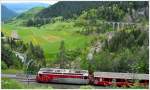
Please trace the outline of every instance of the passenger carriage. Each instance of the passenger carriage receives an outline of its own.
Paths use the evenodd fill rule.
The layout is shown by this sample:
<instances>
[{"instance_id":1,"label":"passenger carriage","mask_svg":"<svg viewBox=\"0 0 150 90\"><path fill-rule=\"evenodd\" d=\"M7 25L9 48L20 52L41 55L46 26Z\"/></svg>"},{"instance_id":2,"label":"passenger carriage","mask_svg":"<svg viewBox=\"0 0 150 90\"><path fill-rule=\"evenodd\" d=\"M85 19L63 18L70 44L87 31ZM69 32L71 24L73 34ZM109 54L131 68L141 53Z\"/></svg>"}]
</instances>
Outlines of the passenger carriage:
<instances>
[{"instance_id":1,"label":"passenger carriage","mask_svg":"<svg viewBox=\"0 0 150 90\"><path fill-rule=\"evenodd\" d=\"M143 86L148 86L149 82L149 75L147 74L143 74L127 73L122 73L106 72L94 72L94 85L104 86L108 86L112 85L119 86L119 87L126 86L128 87L134 85L134 83L137 81L135 80L139 81L138 84L138 85Z\"/></svg>"}]
</instances>

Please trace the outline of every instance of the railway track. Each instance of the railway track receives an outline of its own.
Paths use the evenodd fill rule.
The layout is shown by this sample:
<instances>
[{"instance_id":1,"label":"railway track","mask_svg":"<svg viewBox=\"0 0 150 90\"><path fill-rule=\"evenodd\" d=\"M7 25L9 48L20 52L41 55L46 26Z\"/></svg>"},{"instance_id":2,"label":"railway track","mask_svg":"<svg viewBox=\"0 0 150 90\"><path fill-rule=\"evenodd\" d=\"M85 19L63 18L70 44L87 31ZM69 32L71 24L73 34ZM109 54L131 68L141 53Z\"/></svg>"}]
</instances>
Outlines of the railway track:
<instances>
[{"instance_id":1,"label":"railway track","mask_svg":"<svg viewBox=\"0 0 150 90\"><path fill-rule=\"evenodd\" d=\"M1 77L4 78L18 79L19 81L26 82L36 82L36 75L32 75L18 74L1 74Z\"/></svg>"},{"instance_id":2,"label":"railway track","mask_svg":"<svg viewBox=\"0 0 150 90\"><path fill-rule=\"evenodd\" d=\"M21 82L36 82L36 79L23 79L25 80L21 80Z\"/></svg>"},{"instance_id":3,"label":"railway track","mask_svg":"<svg viewBox=\"0 0 150 90\"><path fill-rule=\"evenodd\" d=\"M15 79L21 83L26 86L30 89L31 89L30 86L31 86L35 87L39 89L40 88L45 89L43 88L48 89L48 87L51 87L55 89L77 89L81 88L79 87L84 85L80 85L67 84L63 84L49 83L37 83L35 80L35 78L31 78L33 79L29 78L27 80L26 75L20 74L0 74L2 78L8 78ZM104 88L104 87L97 86L99 87L95 86L91 86L94 88L95 88L99 89ZM30 85L29 87L27 86ZM22 78L23 77L25 78Z\"/></svg>"}]
</instances>

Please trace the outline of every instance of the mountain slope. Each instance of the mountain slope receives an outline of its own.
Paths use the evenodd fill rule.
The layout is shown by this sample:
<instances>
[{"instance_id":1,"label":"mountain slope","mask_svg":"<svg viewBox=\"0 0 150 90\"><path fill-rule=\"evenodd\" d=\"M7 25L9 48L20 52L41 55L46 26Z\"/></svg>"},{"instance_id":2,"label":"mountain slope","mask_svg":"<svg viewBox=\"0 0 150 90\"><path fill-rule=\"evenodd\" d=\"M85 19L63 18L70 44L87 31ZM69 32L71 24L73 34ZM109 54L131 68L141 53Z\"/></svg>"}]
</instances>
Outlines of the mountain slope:
<instances>
[{"instance_id":1,"label":"mountain slope","mask_svg":"<svg viewBox=\"0 0 150 90\"><path fill-rule=\"evenodd\" d=\"M137 2L128 1L126 2L116 1L112 2L106 1L59 1L59 2L53 5L52 6L45 9L41 11L41 12L37 14L37 17L44 18L53 17L62 16L66 19L71 18L75 15L79 15L84 11L88 11L86 10L97 8L101 6L108 7L112 6L116 4L120 6L119 7L123 9L127 12L127 8L130 5L128 4L132 4L130 6L134 7L134 9L142 8L144 6L148 6L147 2L146 1L144 2L139 2L141 1Z\"/></svg>"},{"instance_id":2,"label":"mountain slope","mask_svg":"<svg viewBox=\"0 0 150 90\"><path fill-rule=\"evenodd\" d=\"M34 18L37 13L38 13L46 7L35 7L33 8L32 8L25 12L17 16L11 23L18 25L26 25L28 21L32 20L32 18Z\"/></svg>"},{"instance_id":3,"label":"mountain slope","mask_svg":"<svg viewBox=\"0 0 150 90\"><path fill-rule=\"evenodd\" d=\"M6 6L2 5L1 6L1 17L2 21L7 21L11 19L16 16L18 16L16 15L18 14L13 11L7 8Z\"/></svg>"},{"instance_id":4,"label":"mountain slope","mask_svg":"<svg viewBox=\"0 0 150 90\"><path fill-rule=\"evenodd\" d=\"M43 7L36 7L32 8L18 16L17 19L27 19L32 18L38 13L45 8Z\"/></svg>"},{"instance_id":5,"label":"mountain slope","mask_svg":"<svg viewBox=\"0 0 150 90\"><path fill-rule=\"evenodd\" d=\"M61 1L55 4L50 7L47 8L41 11L41 12L37 14L37 17L52 17L63 16L65 18L72 18L74 14L78 15L79 14L83 11L86 10L93 8L96 8L103 3L99 2L100 1L90 1L86 2L82 1Z\"/></svg>"}]
</instances>

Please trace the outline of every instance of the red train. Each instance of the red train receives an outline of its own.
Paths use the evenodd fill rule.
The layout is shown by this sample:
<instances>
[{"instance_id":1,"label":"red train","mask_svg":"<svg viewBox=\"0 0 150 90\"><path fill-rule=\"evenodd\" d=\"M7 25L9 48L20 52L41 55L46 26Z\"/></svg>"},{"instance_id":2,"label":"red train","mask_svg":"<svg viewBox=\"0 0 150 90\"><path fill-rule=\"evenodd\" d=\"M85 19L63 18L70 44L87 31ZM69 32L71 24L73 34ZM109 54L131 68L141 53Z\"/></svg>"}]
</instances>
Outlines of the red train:
<instances>
[{"instance_id":1,"label":"red train","mask_svg":"<svg viewBox=\"0 0 150 90\"><path fill-rule=\"evenodd\" d=\"M76 84L90 84L88 83L92 84L90 83L91 81L93 85L104 86L109 86L113 85L121 87L121 86L125 86L130 87L128 86L134 85L135 80L137 80L140 82L137 84L144 86L148 86L149 84L149 75L147 74L140 74L126 73L122 73L106 72L95 72L91 75L89 74L87 70L78 70L66 69L62 69L46 68L41 68L38 73L36 77L37 82L48 83L48 82L55 83L59 83Z\"/></svg>"},{"instance_id":2,"label":"red train","mask_svg":"<svg viewBox=\"0 0 150 90\"><path fill-rule=\"evenodd\" d=\"M85 70L77 70L61 69L45 68L41 68L43 69L39 69L41 70L39 71L37 76L36 79L38 82L46 82L59 83L78 84L88 84L89 81L88 76L88 72Z\"/></svg>"}]
</instances>

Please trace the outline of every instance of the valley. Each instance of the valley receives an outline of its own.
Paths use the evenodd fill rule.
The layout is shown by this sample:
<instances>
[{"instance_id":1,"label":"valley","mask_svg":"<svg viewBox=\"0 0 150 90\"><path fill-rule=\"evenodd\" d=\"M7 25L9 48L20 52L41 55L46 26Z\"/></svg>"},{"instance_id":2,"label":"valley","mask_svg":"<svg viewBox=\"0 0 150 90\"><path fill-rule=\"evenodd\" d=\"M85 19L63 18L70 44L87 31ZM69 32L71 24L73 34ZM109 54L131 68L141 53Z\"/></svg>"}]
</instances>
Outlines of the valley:
<instances>
[{"instance_id":1,"label":"valley","mask_svg":"<svg viewBox=\"0 0 150 90\"><path fill-rule=\"evenodd\" d=\"M89 76L85 78L90 78L91 73L96 72L106 72L123 73L127 73L149 74L149 21L149 13L147 13L149 9L147 1L124 1L126 2L118 1L111 2L103 1L94 1L96 2L88 1L80 1L76 2L64 1L60 1L54 4L44 7L37 6L29 9L22 13L17 16L15 16L8 20L2 22L1 27L1 42L2 40L1 49L2 47L1 54L2 57L1 62L2 74L11 74L36 75L40 68L52 68L88 70ZM51 86L50 87L46 84L32 83L28 86L27 83L23 83L19 84L17 80L2 77L2 88L10 88L19 85L15 88L36 88L36 86L41 85L41 88L81 88L118 88L118 87L114 86L107 87L87 86L82 86L68 85L63 85L47 84ZM148 87L142 87L139 85L135 86L128 88L147 88ZM134 83L140 82L140 80L136 80L132 77ZM119 88L127 88L129 87L120 87ZM97 79L93 77L94 81ZM11 13L8 16L13 12L8 11Z\"/></svg>"},{"instance_id":2,"label":"valley","mask_svg":"<svg viewBox=\"0 0 150 90\"><path fill-rule=\"evenodd\" d=\"M48 25L45 25L39 28L33 27L29 27L17 26L11 24L2 25L2 30L6 36L11 36L12 32L16 31L21 39L26 43L31 41L32 42L36 45L40 45L43 49L45 52L45 54L47 61L53 61L51 60L56 59L56 56L55 56L58 52L59 47L61 39L62 40L64 40L66 44L67 49L84 48L90 40L90 37L78 34L79 33L74 33L77 31L81 29L81 28L78 27L76 28L73 27L73 22L69 23L65 22L60 22L52 24ZM78 43L79 42L81 43Z\"/></svg>"}]
</instances>

